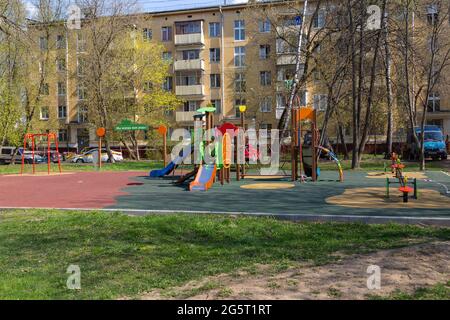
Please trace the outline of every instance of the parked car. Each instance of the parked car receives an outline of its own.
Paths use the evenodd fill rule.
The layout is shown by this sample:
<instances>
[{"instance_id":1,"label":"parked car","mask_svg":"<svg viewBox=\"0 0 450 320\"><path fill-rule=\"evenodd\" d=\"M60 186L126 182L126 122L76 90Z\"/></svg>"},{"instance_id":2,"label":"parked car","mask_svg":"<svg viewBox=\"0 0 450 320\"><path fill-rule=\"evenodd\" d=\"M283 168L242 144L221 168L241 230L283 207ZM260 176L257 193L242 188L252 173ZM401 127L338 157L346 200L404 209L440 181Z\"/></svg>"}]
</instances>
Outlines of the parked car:
<instances>
[{"instance_id":1,"label":"parked car","mask_svg":"<svg viewBox=\"0 0 450 320\"><path fill-rule=\"evenodd\" d=\"M71 159L71 162L76 163L93 163L94 161L94 155L97 155L98 151L98 148L94 149L92 149L88 151L78 155L74 155ZM115 151L112 150L113 157L116 162L120 162L123 161L123 156L121 152ZM102 149L102 151L101 158L102 162L108 162L109 160L108 153L107 155L106 149Z\"/></svg>"},{"instance_id":2,"label":"parked car","mask_svg":"<svg viewBox=\"0 0 450 320\"><path fill-rule=\"evenodd\" d=\"M51 162L54 163L58 163L58 159L59 157L59 162L63 162L64 161L64 157L60 153L55 151L51 151L50 156ZM48 154L43 152L42 157L44 163L48 163L48 159L47 161Z\"/></svg>"},{"instance_id":3,"label":"parked car","mask_svg":"<svg viewBox=\"0 0 450 320\"><path fill-rule=\"evenodd\" d=\"M441 128L433 125L429 125L424 127L424 148L425 158L431 158L434 160L440 160L438 159L447 160L447 153L445 141ZM407 143L408 143L410 155L410 158L415 159L419 159L419 146L417 146L411 134L409 134ZM414 128L414 129L419 137L419 140L422 133L420 128Z\"/></svg>"},{"instance_id":4,"label":"parked car","mask_svg":"<svg viewBox=\"0 0 450 320\"><path fill-rule=\"evenodd\" d=\"M0 164L8 164L12 162L13 159L15 163L21 163L22 159L22 155L24 155L24 163L29 164L33 163L33 155L31 151L24 151L23 148L19 148L16 155L14 156L16 152L17 148L15 147L11 147L7 146L9 147L1 147L0 150ZM43 157L41 156L37 153L35 153L34 156L34 161L36 164L43 163L44 161Z\"/></svg>"}]
</instances>

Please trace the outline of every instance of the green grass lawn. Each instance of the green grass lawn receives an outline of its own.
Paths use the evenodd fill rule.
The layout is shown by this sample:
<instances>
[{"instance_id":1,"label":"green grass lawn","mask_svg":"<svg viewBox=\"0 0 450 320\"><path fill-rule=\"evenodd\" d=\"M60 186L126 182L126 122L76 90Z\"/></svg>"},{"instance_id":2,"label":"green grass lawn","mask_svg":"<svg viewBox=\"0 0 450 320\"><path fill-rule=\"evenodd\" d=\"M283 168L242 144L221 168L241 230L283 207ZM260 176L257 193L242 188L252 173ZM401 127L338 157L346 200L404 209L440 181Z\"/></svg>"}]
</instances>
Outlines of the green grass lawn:
<instances>
[{"instance_id":1,"label":"green grass lawn","mask_svg":"<svg viewBox=\"0 0 450 320\"><path fill-rule=\"evenodd\" d=\"M300 261L308 261L319 264L331 262L339 254L363 253L375 250L405 246L414 243L450 239L450 229L395 225L340 224L336 223L295 223L263 218L187 215L159 215L139 217L93 212L88 213L34 210L30 211L0 211L0 299L106 299L126 296L133 297L153 289L168 289L196 279L221 273L227 273L261 264L284 266ZM73 264L81 267L81 290L74 291L66 289L67 267Z\"/></svg>"},{"instance_id":2,"label":"green grass lawn","mask_svg":"<svg viewBox=\"0 0 450 320\"><path fill-rule=\"evenodd\" d=\"M379 300L388 300L386 299L395 300L450 300L450 280L446 283L440 283L428 288L418 288L411 294L400 291L396 291L388 296L384 297L378 296L369 296L370 299Z\"/></svg>"}]
</instances>

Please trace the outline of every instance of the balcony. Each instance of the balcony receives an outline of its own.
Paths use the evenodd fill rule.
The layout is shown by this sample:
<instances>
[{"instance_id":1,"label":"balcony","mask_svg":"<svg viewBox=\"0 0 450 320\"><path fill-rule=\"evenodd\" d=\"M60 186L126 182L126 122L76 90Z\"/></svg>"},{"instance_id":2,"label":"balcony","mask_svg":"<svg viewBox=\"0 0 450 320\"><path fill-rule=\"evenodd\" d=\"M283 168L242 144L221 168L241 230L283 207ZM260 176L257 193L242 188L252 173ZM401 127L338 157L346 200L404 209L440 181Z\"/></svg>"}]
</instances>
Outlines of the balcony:
<instances>
[{"instance_id":1,"label":"balcony","mask_svg":"<svg viewBox=\"0 0 450 320\"><path fill-rule=\"evenodd\" d=\"M276 29L278 35L286 36L287 35L292 34L296 34L300 33L301 27L301 25L287 25L285 26L278 26Z\"/></svg>"},{"instance_id":2,"label":"balcony","mask_svg":"<svg viewBox=\"0 0 450 320\"><path fill-rule=\"evenodd\" d=\"M183 111L179 112L176 112L176 122L190 122L194 121L194 115L198 112L193 111L185 112L187 111Z\"/></svg>"},{"instance_id":3,"label":"balcony","mask_svg":"<svg viewBox=\"0 0 450 320\"><path fill-rule=\"evenodd\" d=\"M179 60L175 61L174 66L174 71L178 71L195 70L204 70L205 68L204 60L200 59L194 59L192 60Z\"/></svg>"},{"instance_id":4,"label":"balcony","mask_svg":"<svg viewBox=\"0 0 450 320\"><path fill-rule=\"evenodd\" d=\"M175 91L176 95L179 96L195 96L202 95L202 97L205 93L204 85L200 84L198 85L186 85L188 86L181 85L177 85Z\"/></svg>"},{"instance_id":5,"label":"balcony","mask_svg":"<svg viewBox=\"0 0 450 320\"><path fill-rule=\"evenodd\" d=\"M295 65L296 63L296 55L294 54L279 54L277 57L277 65Z\"/></svg>"},{"instance_id":6,"label":"balcony","mask_svg":"<svg viewBox=\"0 0 450 320\"><path fill-rule=\"evenodd\" d=\"M196 45L194 44L204 45L205 42L203 32L199 33L183 34L176 34L175 37L175 45Z\"/></svg>"}]
</instances>

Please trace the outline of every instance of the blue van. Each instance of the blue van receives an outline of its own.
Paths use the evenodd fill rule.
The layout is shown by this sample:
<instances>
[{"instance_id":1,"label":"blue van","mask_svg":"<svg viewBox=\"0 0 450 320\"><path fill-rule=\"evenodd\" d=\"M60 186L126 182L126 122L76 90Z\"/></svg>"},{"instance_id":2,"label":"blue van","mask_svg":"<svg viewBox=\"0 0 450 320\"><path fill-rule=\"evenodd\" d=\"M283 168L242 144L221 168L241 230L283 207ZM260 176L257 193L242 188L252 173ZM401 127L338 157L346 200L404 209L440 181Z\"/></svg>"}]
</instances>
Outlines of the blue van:
<instances>
[{"instance_id":1,"label":"blue van","mask_svg":"<svg viewBox=\"0 0 450 320\"><path fill-rule=\"evenodd\" d=\"M433 125L428 125L424 127L424 148L425 158L432 158L433 160L437 160L441 159L443 160L447 159L447 152L445 140L443 133L440 127ZM419 159L419 146L417 146L411 134L408 139L408 145L410 146L410 150L411 154L414 159ZM414 129L420 140L421 134L421 128L417 127Z\"/></svg>"}]
</instances>

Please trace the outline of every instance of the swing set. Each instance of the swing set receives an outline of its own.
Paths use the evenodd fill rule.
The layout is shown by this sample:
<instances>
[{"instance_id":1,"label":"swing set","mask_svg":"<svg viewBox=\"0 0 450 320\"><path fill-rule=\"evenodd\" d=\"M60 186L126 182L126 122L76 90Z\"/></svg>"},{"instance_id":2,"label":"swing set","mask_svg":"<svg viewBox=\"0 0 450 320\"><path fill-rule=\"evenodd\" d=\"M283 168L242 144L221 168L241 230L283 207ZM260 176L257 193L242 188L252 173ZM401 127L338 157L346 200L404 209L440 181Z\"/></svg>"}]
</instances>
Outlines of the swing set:
<instances>
[{"instance_id":1,"label":"swing set","mask_svg":"<svg viewBox=\"0 0 450 320\"><path fill-rule=\"evenodd\" d=\"M36 138L47 140L47 152L46 150L47 158L47 169L49 176L51 172L51 143L53 139L55 146L55 148L58 164L59 173L62 173L58 143L57 135L55 133L37 134L33 134L29 133L25 134L24 141L24 145L22 155L21 171L20 174L22 175L24 171L25 163L25 151L27 147L28 141L31 141L32 163L32 173L35 174L36 172L36 163L35 159L36 149Z\"/></svg>"}]
</instances>

